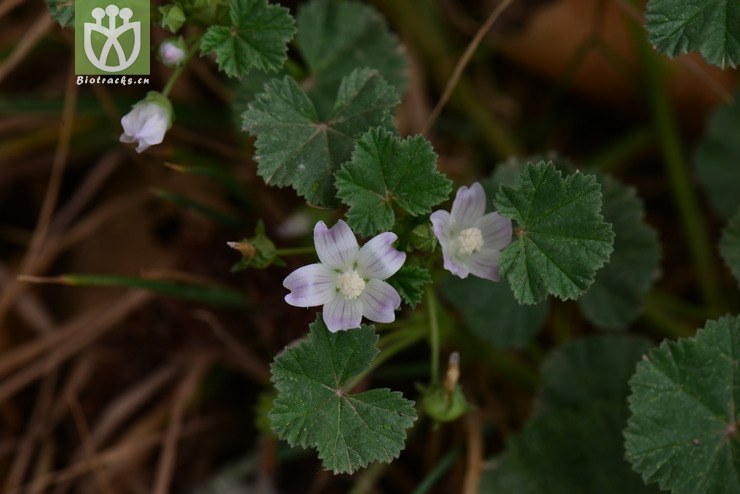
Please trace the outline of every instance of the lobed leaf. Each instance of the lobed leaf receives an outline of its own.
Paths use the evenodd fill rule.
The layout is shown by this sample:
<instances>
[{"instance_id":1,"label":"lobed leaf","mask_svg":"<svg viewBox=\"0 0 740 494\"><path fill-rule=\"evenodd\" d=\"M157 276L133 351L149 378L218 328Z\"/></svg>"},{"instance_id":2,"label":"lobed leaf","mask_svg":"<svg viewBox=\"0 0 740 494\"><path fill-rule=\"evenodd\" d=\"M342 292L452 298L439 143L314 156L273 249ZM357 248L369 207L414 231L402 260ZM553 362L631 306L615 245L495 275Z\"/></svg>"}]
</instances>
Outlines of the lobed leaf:
<instances>
[{"instance_id":1,"label":"lobed leaf","mask_svg":"<svg viewBox=\"0 0 740 494\"><path fill-rule=\"evenodd\" d=\"M627 380L637 361L651 346L646 340L630 337L613 335L591 337L571 342L554 351L542 364L543 387L537 414L525 426L523 430L509 439L504 453L492 461L493 467L482 476L481 492L494 492L498 494L633 494L656 493L657 489L645 485L625 461L621 433L628 415L626 400L628 391Z\"/></svg>"},{"instance_id":2,"label":"lobed leaf","mask_svg":"<svg viewBox=\"0 0 740 494\"><path fill-rule=\"evenodd\" d=\"M607 262L611 253L614 234L609 224L604 222L601 212L601 187L594 176L576 172L563 179L561 173L550 163L540 162L536 164L528 164L521 172L514 186L501 186L496 196L495 203L500 214L516 221L515 240L503 252L500 259L501 273L507 277L515 296L520 303L533 304L542 300L549 294L565 299L576 299L593 284L596 271Z\"/></svg>"},{"instance_id":3,"label":"lobed leaf","mask_svg":"<svg viewBox=\"0 0 740 494\"><path fill-rule=\"evenodd\" d=\"M422 300L424 293L423 287L433 281L428 269L419 266L409 265L404 265L397 273L386 281L395 288L405 303L412 307L416 307Z\"/></svg>"},{"instance_id":4,"label":"lobed leaf","mask_svg":"<svg viewBox=\"0 0 740 494\"><path fill-rule=\"evenodd\" d=\"M351 159L336 174L337 195L349 208L347 215L348 222L354 231L362 235L371 235L379 232L391 230L395 222L394 204L414 217L429 214L432 207L446 200L451 190L451 181L436 169L436 156L429 141L419 135L402 140L388 130L376 128L367 132L358 140Z\"/></svg>"},{"instance_id":5,"label":"lobed leaf","mask_svg":"<svg viewBox=\"0 0 740 494\"><path fill-rule=\"evenodd\" d=\"M673 57L692 51L698 51L710 63L723 68L736 66L740 60L740 3L736 0L704 0L700 1L686 0L649 0L645 16L649 41L654 45L656 50Z\"/></svg>"},{"instance_id":6,"label":"lobed leaf","mask_svg":"<svg viewBox=\"0 0 740 494\"><path fill-rule=\"evenodd\" d=\"M294 347L289 347L275 359L271 367L273 382L278 392L269 415L274 433L292 446L316 447L325 467L336 473L351 473L375 461L388 462L397 457L404 446L406 431L416 419L414 403L403 398L401 393L382 388L351 395L343 386L353 377L366 370L378 352L376 345L378 338L372 326L363 326L354 330L329 333L320 314L311 326L309 336Z\"/></svg>"},{"instance_id":7,"label":"lobed leaf","mask_svg":"<svg viewBox=\"0 0 740 494\"><path fill-rule=\"evenodd\" d=\"M308 91L321 116L328 114L342 79L356 69L365 67L377 70L387 82L393 86L398 97L403 94L406 84L406 69L407 63L403 48L396 36L390 32L383 16L371 6L355 1L323 0L313 0L300 8L297 17L298 33L296 39L297 48L307 65L310 73L310 87Z\"/></svg>"},{"instance_id":8,"label":"lobed leaf","mask_svg":"<svg viewBox=\"0 0 740 494\"><path fill-rule=\"evenodd\" d=\"M334 174L341 164L350 158L356 139L369 128L379 126L392 128L391 110L398 102L397 97L378 73L369 69L358 69L342 80L330 118L320 122L314 106L306 94L293 79L287 76L282 80L274 80L267 84L263 93L259 94L243 114L243 128L256 136L256 158L259 164L258 172L268 184L283 186L290 185L310 203L318 206L329 207L336 205L336 192L334 188Z\"/></svg>"},{"instance_id":9,"label":"lobed leaf","mask_svg":"<svg viewBox=\"0 0 740 494\"><path fill-rule=\"evenodd\" d=\"M218 25L209 27L200 41L201 54L215 53L219 69L231 77L243 77L253 68L265 71L275 71L281 68L287 59L287 44L295 33L295 22L286 7L268 4L267 0L231 0L230 11L231 26Z\"/></svg>"},{"instance_id":10,"label":"lobed leaf","mask_svg":"<svg viewBox=\"0 0 740 494\"><path fill-rule=\"evenodd\" d=\"M638 365L636 372L630 381L632 393L629 399L631 415L625 432L627 457L646 482L657 482L662 489L678 494L727 494L740 493L740 441L738 437L740 378L738 374L740 349L740 317L728 316L716 321L711 321L692 338L663 343Z\"/></svg>"}]
</instances>

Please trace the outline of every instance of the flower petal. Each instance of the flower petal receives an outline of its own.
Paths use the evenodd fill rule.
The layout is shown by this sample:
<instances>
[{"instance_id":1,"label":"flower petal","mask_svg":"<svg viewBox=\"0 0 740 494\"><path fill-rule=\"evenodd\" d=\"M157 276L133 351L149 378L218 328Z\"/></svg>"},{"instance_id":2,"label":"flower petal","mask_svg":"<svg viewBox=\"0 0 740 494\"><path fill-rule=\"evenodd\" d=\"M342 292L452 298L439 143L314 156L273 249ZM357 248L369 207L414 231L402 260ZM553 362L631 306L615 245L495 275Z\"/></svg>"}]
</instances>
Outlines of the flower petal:
<instances>
[{"instance_id":1,"label":"flower petal","mask_svg":"<svg viewBox=\"0 0 740 494\"><path fill-rule=\"evenodd\" d=\"M395 249L391 244L397 239L397 235L391 232L385 232L374 237L365 244L359 251L357 257L358 271L360 275L366 278L384 280L396 273L404 263L406 258L406 254Z\"/></svg>"},{"instance_id":2,"label":"flower petal","mask_svg":"<svg viewBox=\"0 0 740 494\"><path fill-rule=\"evenodd\" d=\"M333 333L338 331L351 329L359 327L362 319L363 304L359 297L349 301L337 293L323 308L323 319L329 331Z\"/></svg>"},{"instance_id":3,"label":"flower petal","mask_svg":"<svg viewBox=\"0 0 740 494\"><path fill-rule=\"evenodd\" d=\"M452 252L450 248L443 245L443 249L444 268L460 278L466 278L470 272L470 269L467 263L463 261Z\"/></svg>"},{"instance_id":4,"label":"flower petal","mask_svg":"<svg viewBox=\"0 0 740 494\"><path fill-rule=\"evenodd\" d=\"M363 316L369 320L381 323L389 323L395 321L395 315L394 310L399 307L401 303L401 299L397 291L392 286L385 282L376 279L372 279L367 282L365 289L359 298L363 304Z\"/></svg>"},{"instance_id":5,"label":"flower petal","mask_svg":"<svg viewBox=\"0 0 740 494\"><path fill-rule=\"evenodd\" d=\"M314 243L318 256L322 263L331 268L349 269L355 261L359 248L358 244L354 235L349 226L344 221L340 220L329 230L323 221L319 221L314 228Z\"/></svg>"},{"instance_id":6,"label":"flower petal","mask_svg":"<svg viewBox=\"0 0 740 494\"><path fill-rule=\"evenodd\" d=\"M475 222L474 226L480 230L484 241L484 248L489 248L501 251L511 243L512 235L512 224L510 219L502 217L496 211L483 216Z\"/></svg>"},{"instance_id":7,"label":"flower petal","mask_svg":"<svg viewBox=\"0 0 740 494\"><path fill-rule=\"evenodd\" d=\"M452 221L450 213L444 210L439 210L434 212L429 216L432 223L433 231L441 245L445 245L450 239L452 226Z\"/></svg>"},{"instance_id":8,"label":"flower petal","mask_svg":"<svg viewBox=\"0 0 740 494\"><path fill-rule=\"evenodd\" d=\"M499 281L499 263L500 251L493 249L485 248L473 254L468 262L470 273L476 276L493 281Z\"/></svg>"},{"instance_id":9,"label":"flower petal","mask_svg":"<svg viewBox=\"0 0 740 494\"><path fill-rule=\"evenodd\" d=\"M333 270L322 264L318 263L302 267L293 272L284 279L283 286L292 292L285 296L285 300L288 304L299 307L311 307L325 304L334 298L336 294L336 281L337 275Z\"/></svg>"},{"instance_id":10,"label":"flower petal","mask_svg":"<svg viewBox=\"0 0 740 494\"><path fill-rule=\"evenodd\" d=\"M486 198L484 190L480 183L476 182L469 187L463 186L459 188L452 206L451 216L457 228L462 229L472 226L485 212Z\"/></svg>"}]
</instances>

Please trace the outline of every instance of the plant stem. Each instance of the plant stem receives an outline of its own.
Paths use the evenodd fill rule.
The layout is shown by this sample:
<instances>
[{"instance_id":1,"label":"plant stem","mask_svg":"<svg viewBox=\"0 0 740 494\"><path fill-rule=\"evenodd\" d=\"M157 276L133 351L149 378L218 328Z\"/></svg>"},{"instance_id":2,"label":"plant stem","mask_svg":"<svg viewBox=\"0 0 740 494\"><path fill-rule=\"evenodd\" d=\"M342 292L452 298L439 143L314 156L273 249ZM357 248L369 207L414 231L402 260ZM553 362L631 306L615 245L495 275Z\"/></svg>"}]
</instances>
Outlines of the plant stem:
<instances>
[{"instance_id":1,"label":"plant stem","mask_svg":"<svg viewBox=\"0 0 740 494\"><path fill-rule=\"evenodd\" d=\"M278 257L282 257L296 255L310 254L314 254L315 250L314 246L304 246L300 247L296 247L279 249L276 250L276 254Z\"/></svg>"},{"instance_id":2,"label":"plant stem","mask_svg":"<svg viewBox=\"0 0 740 494\"><path fill-rule=\"evenodd\" d=\"M439 361L439 348L440 344L439 339L439 326L435 295L431 286L427 286L426 291L426 298L430 332L431 359L430 376L430 384L434 385L438 383Z\"/></svg>"},{"instance_id":3,"label":"plant stem","mask_svg":"<svg viewBox=\"0 0 740 494\"><path fill-rule=\"evenodd\" d=\"M161 94L167 97L175 83L178 79L184 70L188 63L196 53L199 45L200 37L201 36L197 36L194 40L190 48L187 53L185 58L182 62L174 71L171 75L163 90L162 90Z\"/></svg>"},{"instance_id":4,"label":"plant stem","mask_svg":"<svg viewBox=\"0 0 740 494\"><path fill-rule=\"evenodd\" d=\"M429 473L418 487L414 490L413 494L426 494L453 464L457 457L461 452L461 446L458 446L447 453L436 465L433 470Z\"/></svg>"},{"instance_id":5,"label":"plant stem","mask_svg":"<svg viewBox=\"0 0 740 494\"><path fill-rule=\"evenodd\" d=\"M722 306L718 285L717 267L713 257L713 250L709 240L710 236L706 225L703 221L695 192L692 187L687 164L684 158L680 137L665 84L663 60L655 54L645 40L643 27L635 23L631 23L632 38L638 52L646 78L646 97L652 116L654 125L675 200L682 222L685 238L690 250L695 271L704 300L712 309L717 310Z\"/></svg>"}]
</instances>

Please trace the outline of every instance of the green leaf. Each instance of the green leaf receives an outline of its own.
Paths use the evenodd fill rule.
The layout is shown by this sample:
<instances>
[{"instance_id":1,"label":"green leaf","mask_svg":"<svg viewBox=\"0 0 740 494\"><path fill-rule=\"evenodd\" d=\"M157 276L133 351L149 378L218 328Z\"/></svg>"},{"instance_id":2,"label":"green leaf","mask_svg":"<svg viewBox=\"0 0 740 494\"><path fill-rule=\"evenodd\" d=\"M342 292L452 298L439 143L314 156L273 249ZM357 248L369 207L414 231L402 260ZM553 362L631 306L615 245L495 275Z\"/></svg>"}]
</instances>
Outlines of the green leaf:
<instances>
[{"instance_id":1,"label":"green leaf","mask_svg":"<svg viewBox=\"0 0 740 494\"><path fill-rule=\"evenodd\" d=\"M514 242L503 251L500 260L501 273L507 277L515 296L520 303L533 304L542 300L549 294L565 299L576 299L593 283L596 271L607 262L611 253L614 234L609 224L604 222L601 213L601 188L594 176L575 172L564 179L551 163L540 162L526 165L514 186L501 186L497 194L495 203L500 214L518 222Z\"/></svg>"},{"instance_id":2,"label":"green leaf","mask_svg":"<svg viewBox=\"0 0 740 494\"><path fill-rule=\"evenodd\" d=\"M168 4L166 5L160 6L158 10L160 15L160 26L174 34L180 29L187 19L185 14L180 5L174 4Z\"/></svg>"},{"instance_id":3,"label":"green leaf","mask_svg":"<svg viewBox=\"0 0 740 494\"><path fill-rule=\"evenodd\" d=\"M740 111L740 93L736 93L735 102L729 105L718 108L710 117L706 134L696 151L694 160L698 177L708 193L709 199L716 211L727 217L731 216L740 206L740 196L737 192L740 188L740 164L737 159L740 154Z\"/></svg>"},{"instance_id":4,"label":"green leaf","mask_svg":"<svg viewBox=\"0 0 740 494\"><path fill-rule=\"evenodd\" d=\"M549 311L550 304L548 299L536 305L519 305L508 286L501 282L497 283L475 277L463 279L453 276L447 276L442 285L442 291L446 299L461 312L465 325L480 339L500 348L522 348L529 344L542 327Z\"/></svg>"},{"instance_id":5,"label":"green leaf","mask_svg":"<svg viewBox=\"0 0 740 494\"><path fill-rule=\"evenodd\" d=\"M351 159L336 174L337 195L349 208L347 215L348 222L354 231L362 235L371 235L379 232L391 230L395 222L394 204L414 216L430 214L432 207L446 200L451 190L451 181L436 169L436 156L429 141L420 135L402 140L389 131L375 128L369 131L358 140Z\"/></svg>"},{"instance_id":6,"label":"green leaf","mask_svg":"<svg viewBox=\"0 0 740 494\"><path fill-rule=\"evenodd\" d=\"M409 265L404 265L397 273L386 281L395 288L405 303L415 308L421 301L423 297L424 291L423 287L427 284L431 283L432 279L428 269L419 266Z\"/></svg>"},{"instance_id":7,"label":"green leaf","mask_svg":"<svg viewBox=\"0 0 740 494\"><path fill-rule=\"evenodd\" d=\"M703 0L698 2L691 0L649 0L645 16L649 41L654 45L656 50L673 57L692 51L698 51L710 63L723 68L736 66L740 60L740 3L736 0Z\"/></svg>"},{"instance_id":8,"label":"green leaf","mask_svg":"<svg viewBox=\"0 0 740 494\"><path fill-rule=\"evenodd\" d=\"M736 279L740 284L740 208L730 220L728 224L723 231L719 246L721 255L733 273Z\"/></svg>"},{"instance_id":9,"label":"green leaf","mask_svg":"<svg viewBox=\"0 0 740 494\"><path fill-rule=\"evenodd\" d=\"M74 17L75 9L74 0L46 0L46 3L52 18L63 27L70 27L74 28Z\"/></svg>"},{"instance_id":10,"label":"green leaf","mask_svg":"<svg viewBox=\"0 0 740 494\"><path fill-rule=\"evenodd\" d=\"M201 54L215 53L219 69L231 77L243 77L254 67L264 71L275 71L281 68L287 59L287 44L295 33L295 23L287 8L268 4L266 0L232 0L230 8L231 26L210 26L202 38L200 44Z\"/></svg>"},{"instance_id":11,"label":"green leaf","mask_svg":"<svg viewBox=\"0 0 740 494\"><path fill-rule=\"evenodd\" d=\"M646 482L657 482L662 489L678 494L740 494L740 441L738 437L740 382L738 354L740 356L740 318L727 316L717 321L711 321L692 338L664 343L650 353L647 359L639 364L635 374L630 381L632 392L629 403L632 414L625 432L627 457Z\"/></svg>"},{"instance_id":12,"label":"green leaf","mask_svg":"<svg viewBox=\"0 0 740 494\"><path fill-rule=\"evenodd\" d=\"M397 96L401 96L405 90L407 61L403 49L395 35L390 32L383 17L373 7L354 1L324 0L314 0L300 8L297 17L298 32L296 42L299 51L309 68L311 85L309 94L316 105L320 116L328 113L342 78L358 68L366 67L375 69L395 88Z\"/></svg>"},{"instance_id":13,"label":"green leaf","mask_svg":"<svg viewBox=\"0 0 740 494\"><path fill-rule=\"evenodd\" d=\"M414 403L403 398L401 393L382 388L351 395L343 386L353 377L366 370L378 352L376 345L378 338L372 326L363 326L358 329L329 333L320 315L311 326L309 336L296 346L286 348L285 352L276 358L271 367L273 382L278 392L270 416L274 432L292 446L316 447L325 467L336 473L351 473L373 461L388 462L397 457L404 446L406 431L416 418Z\"/></svg>"},{"instance_id":14,"label":"green leaf","mask_svg":"<svg viewBox=\"0 0 740 494\"><path fill-rule=\"evenodd\" d=\"M244 129L256 136L256 159L259 163L258 172L268 184L280 186L290 185L312 205L331 207L336 204L336 192L334 188L334 174L341 164L350 158L357 138L371 127L380 126L392 128L391 110L399 101L387 84L377 72L367 69L359 69L344 79L339 89L332 113L328 120L320 121L311 100L292 78L286 76L282 81L274 80L266 86L265 91L257 96L243 115Z\"/></svg>"},{"instance_id":15,"label":"green leaf","mask_svg":"<svg viewBox=\"0 0 740 494\"><path fill-rule=\"evenodd\" d=\"M577 411L597 403L617 406L622 412L626 421L627 412L626 399L629 392L628 381L634 372L636 363L654 346L646 339L639 337L613 334L592 336L571 341L550 353L541 365L542 389L538 398L536 416L545 415L551 411L567 409Z\"/></svg>"},{"instance_id":16,"label":"green leaf","mask_svg":"<svg viewBox=\"0 0 740 494\"><path fill-rule=\"evenodd\" d=\"M642 301L660 272L659 266L661 254L657 234L654 229L645 223L643 205L634 188L626 186L607 175L596 175L603 188L603 213L605 221L611 223L615 235L612 255L607 265L597 273L595 281L591 287L578 301L587 319L597 326L604 329L613 329L624 328L636 318L640 310Z\"/></svg>"},{"instance_id":17,"label":"green leaf","mask_svg":"<svg viewBox=\"0 0 740 494\"><path fill-rule=\"evenodd\" d=\"M626 396L628 392L627 380L635 364L651 345L646 340L621 336L597 336L574 341L553 352L542 365L543 386L539 413L525 425L524 429L508 440L504 454L493 460L491 470L483 474L480 492L494 492L498 494L632 494L655 493L657 489L645 485L625 461L621 433L627 418Z\"/></svg>"}]
</instances>

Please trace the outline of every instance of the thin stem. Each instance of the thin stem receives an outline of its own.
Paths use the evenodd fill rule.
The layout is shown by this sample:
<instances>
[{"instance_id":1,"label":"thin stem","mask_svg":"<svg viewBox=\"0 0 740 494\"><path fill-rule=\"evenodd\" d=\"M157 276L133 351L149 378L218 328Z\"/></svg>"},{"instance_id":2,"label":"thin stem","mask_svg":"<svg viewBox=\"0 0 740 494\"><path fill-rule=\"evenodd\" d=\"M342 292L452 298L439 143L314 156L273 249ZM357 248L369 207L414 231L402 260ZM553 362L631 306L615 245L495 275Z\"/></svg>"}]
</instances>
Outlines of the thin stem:
<instances>
[{"instance_id":1,"label":"thin stem","mask_svg":"<svg viewBox=\"0 0 740 494\"><path fill-rule=\"evenodd\" d=\"M196 53L199 45L200 37L194 38L194 40L186 55L185 59L182 62L175 70L171 75L169 79L161 93L163 95L167 97L175 83L178 79L184 70L188 63Z\"/></svg>"},{"instance_id":2,"label":"thin stem","mask_svg":"<svg viewBox=\"0 0 740 494\"><path fill-rule=\"evenodd\" d=\"M447 453L436 465L433 469L416 489L412 494L426 494L449 469L454 463L457 457L461 452L461 446L458 446Z\"/></svg>"},{"instance_id":3,"label":"thin stem","mask_svg":"<svg viewBox=\"0 0 740 494\"><path fill-rule=\"evenodd\" d=\"M440 344L439 339L439 330L438 317L436 303L436 298L432 289L429 285L426 290L426 298L430 332L431 360L430 375L430 383L435 385L438 381L439 365L439 348Z\"/></svg>"},{"instance_id":4,"label":"thin stem","mask_svg":"<svg viewBox=\"0 0 740 494\"><path fill-rule=\"evenodd\" d=\"M446 86L442 96L425 123L421 134L427 134L438 117L442 109L448 102L464 71L478 47L483 40L484 36L489 32L493 25L503 12L512 4L514 0L503 0L491 13L469 44L466 50L456 65L454 69L453 73Z\"/></svg>"},{"instance_id":5,"label":"thin stem","mask_svg":"<svg viewBox=\"0 0 740 494\"><path fill-rule=\"evenodd\" d=\"M282 257L295 255L314 254L315 250L314 246L303 246L301 247L297 247L278 249L276 250L276 254L278 257Z\"/></svg>"},{"instance_id":6,"label":"thin stem","mask_svg":"<svg viewBox=\"0 0 740 494\"><path fill-rule=\"evenodd\" d=\"M651 48L645 41L643 28L635 23L631 26L633 39L636 44L646 78L646 98L651 111L657 136L676 205L682 221L683 232L691 254L695 271L704 300L714 311L722 306L720 293L718 289L718 275L707 225L703 221L695 191L693 187L681 144L681 137L674 119L673 110L665 87L665 80L662 59L653 53Z\"/></svg>"}]
</instances>

